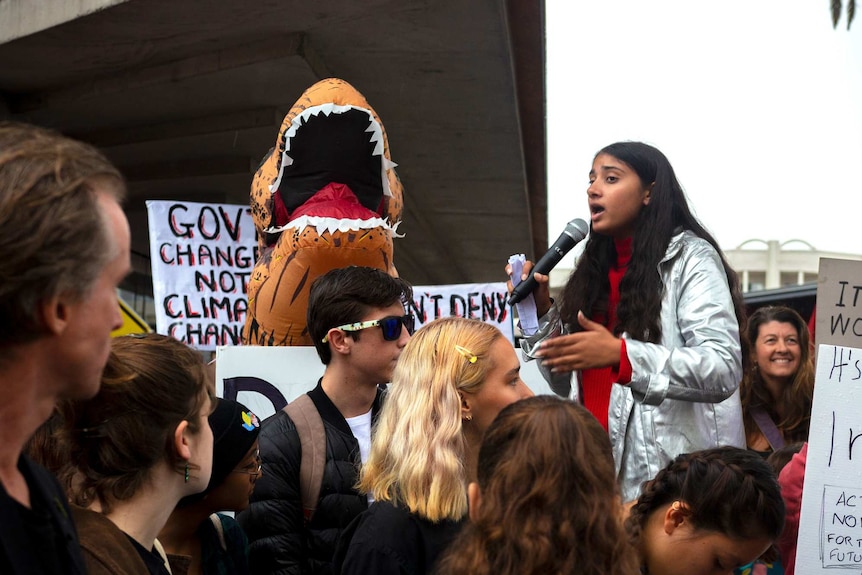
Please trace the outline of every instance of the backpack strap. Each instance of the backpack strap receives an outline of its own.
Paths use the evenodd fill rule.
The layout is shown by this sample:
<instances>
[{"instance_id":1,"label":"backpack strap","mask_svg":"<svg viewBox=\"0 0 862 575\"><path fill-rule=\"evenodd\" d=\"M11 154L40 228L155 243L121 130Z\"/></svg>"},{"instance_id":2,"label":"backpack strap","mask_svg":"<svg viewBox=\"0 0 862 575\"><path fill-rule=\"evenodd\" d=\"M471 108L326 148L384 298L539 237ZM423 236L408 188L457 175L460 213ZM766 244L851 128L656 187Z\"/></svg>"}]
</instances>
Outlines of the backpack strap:
<instances>
[{"instance_id":1,"label":"backpack strap","mask_svg":"<svg viewBox=\"0 0 862 575\"><path fill-rule=\"evenodd\" d=\"M306 393L286 405L283 409L293 422L299 436L301 449L300 474L300 487L303 512L306 523L310 522L316 509L322 484L326 455L326 437L322 419L313 401Z\"/></svg>"},{"instance_id":2,"label":"backpack strap","mask_svg":"<svg viewBox=\"0 0 862 575\"><path fill-rule=\"evenodd\" d=\"M222 550L226 551L228 550L223 527L221 520L218 513L212 513L209 517L209 519L212 523L216 531Z\"/></svg>"},{"instance_id":3,"label":"backpack strap","mask_svg":"<svg viewBox=\"0 0 862 575\"><path fill-rule=\"evenodd\" d=\"M769 443L773 451L775 451L783 447L785 443L782 434L766 411L760 407L754 407L749 409L752 418Z\"/></svg>"}]
</instances>

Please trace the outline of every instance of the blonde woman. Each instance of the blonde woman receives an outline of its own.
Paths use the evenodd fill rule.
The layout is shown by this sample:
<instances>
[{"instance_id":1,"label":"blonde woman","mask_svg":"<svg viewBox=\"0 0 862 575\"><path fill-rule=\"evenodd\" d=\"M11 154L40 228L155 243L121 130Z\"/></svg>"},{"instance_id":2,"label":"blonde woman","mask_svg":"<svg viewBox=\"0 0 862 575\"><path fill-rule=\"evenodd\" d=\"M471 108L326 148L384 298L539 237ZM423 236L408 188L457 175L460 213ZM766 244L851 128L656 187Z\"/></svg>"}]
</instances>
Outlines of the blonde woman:
<instances>
[{"instance_id":1,"label":"blonde woman","mask_svg":"<svg viewBox=\"0 0 862 575\"><path fill-rule=\"evenodd\" d=\"M335 571L347 575L365 573L390 574L431 572L438 556L454 537L467 513L466 483L475 481L478 452L484 432L503 407L533 394L519 376L520 363L511 343L493 326L476 321L458 318L444 318L430 323L415 334L405 348L394 371L392 383L373 436L370 457L361 471L359 488L375 501L342 535L334 561Z\"/></svg>"}]
</instances>

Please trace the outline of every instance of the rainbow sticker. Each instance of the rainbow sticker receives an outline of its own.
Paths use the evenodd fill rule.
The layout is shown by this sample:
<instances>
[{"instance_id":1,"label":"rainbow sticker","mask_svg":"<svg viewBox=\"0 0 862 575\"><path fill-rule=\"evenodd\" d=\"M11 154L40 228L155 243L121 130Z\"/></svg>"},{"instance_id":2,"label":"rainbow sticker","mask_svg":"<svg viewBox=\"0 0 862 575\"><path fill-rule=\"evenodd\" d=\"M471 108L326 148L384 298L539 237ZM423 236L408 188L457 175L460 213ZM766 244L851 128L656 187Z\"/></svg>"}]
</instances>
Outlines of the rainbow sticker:
<instances>
[{"instance_id":1,"label":"rainbow sticker","mask_svg":"<svg viewBox=\"0 0 862 575\"><path fill-rule=\"evenodd\" d=\"M242 427L246 429L247 431L251 431L259 427L259 421L256 415L249 411L243 411L241 415L243 422Z\"/></svg>"}]
</instances>

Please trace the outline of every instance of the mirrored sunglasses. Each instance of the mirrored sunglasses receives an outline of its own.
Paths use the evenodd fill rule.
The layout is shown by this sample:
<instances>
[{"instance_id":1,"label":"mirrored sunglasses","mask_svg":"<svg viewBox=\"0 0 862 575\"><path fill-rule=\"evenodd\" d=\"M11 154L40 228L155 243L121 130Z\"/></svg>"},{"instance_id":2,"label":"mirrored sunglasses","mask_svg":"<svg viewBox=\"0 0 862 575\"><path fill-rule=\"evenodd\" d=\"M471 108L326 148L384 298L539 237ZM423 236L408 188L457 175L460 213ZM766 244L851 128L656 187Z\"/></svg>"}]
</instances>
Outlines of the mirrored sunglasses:
<instances>
[{"instance_id":1,"label":"mirrored sunglasses","mask_svg":"<svg viewBox=\"0 0 862 575\"><path fill-rule=\"evenodd\" d=\"M396 341L400 336L402 331L402 327L407 329L408 333L412 335L415 329L415 318L411 313L403 316L388 316L381 319L342 325L335 328L343 331L352 332L359 331L373 327L381 327L383 338L387 341ZM321 340L325 343L328 341L328 335Z\"/></svg>"}]
</instances>

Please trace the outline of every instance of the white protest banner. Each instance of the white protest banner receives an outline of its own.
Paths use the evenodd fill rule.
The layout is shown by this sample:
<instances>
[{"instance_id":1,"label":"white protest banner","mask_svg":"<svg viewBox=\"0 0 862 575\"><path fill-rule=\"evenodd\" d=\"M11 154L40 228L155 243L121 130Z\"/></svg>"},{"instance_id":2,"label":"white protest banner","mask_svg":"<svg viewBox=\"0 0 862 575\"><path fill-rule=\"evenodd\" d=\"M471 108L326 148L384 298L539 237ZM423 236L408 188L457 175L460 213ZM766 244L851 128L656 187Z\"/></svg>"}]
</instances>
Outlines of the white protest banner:
<instances>
[{"instance_id":1,"label":"white protest banner","mask_svg":"<svg viewBox=\"0 0 862 575\"><path fill-rule=\"evenodd\" d=\"M824 575L834 569L851 569L862 572L862 440L862 419L859 407L862 403L862 349L828 345L819 345L807 461L805 470L795 572L806 575Z\"/></svg>"},{"instance_id":2,"label":"white protest banner","mask_svg":"<svg viewBox=\"0 0 862 575\"><path fill-rule=\"evenodd\" d=\"M428 322L441 317L455 316L479 320L491 324L500 329L508 340L514 343L512 311L506 304L508 294L505 282L479 284L461 284L430 286L414 286L413 291L413 300L410 311L415 315L417 329Z\"/></svg>"},{"instance_id":3,"label":"white protest banner","mask_svg":"<svg viewBox=\"0 0 862 575\"><path fill-rule=\"evenodd\" d=\"M862 262L857 261L821 258L819 267L816 306L816 322L815 331L817 342L857 348L862 348Z\"/></svg>"},{"instance_id":4,"label":"white protest banner","mask_svg":"<svg viewBox=\"0 0 862 575\"><path fill-rule=\"evenodd\" d=\"M147 201L152 270L157 332L174 337L199 350L216 350L218 346L239 343L247 312L247 285L257 254L254 226L248 206L198 203L181 201Z\"/></svg>"},{"instance_id":5,"label":"white protest banner","mask_svg":"<svg viewBox=\"0 0 862 575\"><path fill-rule=\"evenodd\" d=\"M270 416L300 395L314 388L325 370L313 346L283 347L247 346L226 346L218 348L216 360L216 395L238 401L244 404L262 420ZM521 378L536 394L553 394L548 385L539 372L535 361L524 362L519 352L522 363Z\"/></svg>"}]
</instances>

